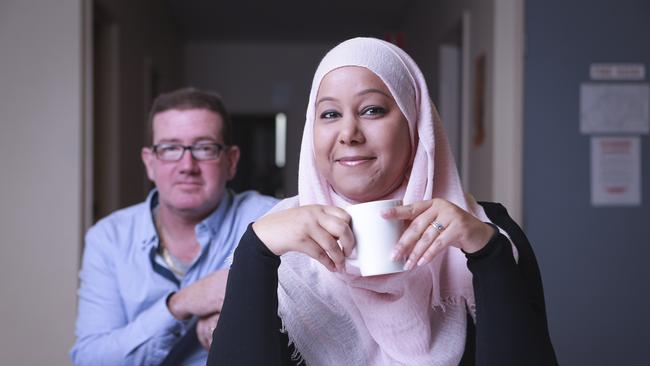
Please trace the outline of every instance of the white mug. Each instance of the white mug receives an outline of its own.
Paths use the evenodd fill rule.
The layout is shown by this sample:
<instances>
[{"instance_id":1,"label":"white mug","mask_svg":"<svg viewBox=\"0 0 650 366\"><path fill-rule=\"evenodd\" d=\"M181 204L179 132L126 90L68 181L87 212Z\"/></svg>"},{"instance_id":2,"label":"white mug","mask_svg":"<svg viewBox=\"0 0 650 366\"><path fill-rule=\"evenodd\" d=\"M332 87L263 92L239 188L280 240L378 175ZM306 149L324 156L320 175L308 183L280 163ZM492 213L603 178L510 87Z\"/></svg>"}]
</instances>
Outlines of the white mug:
<instances>
[{"instance_id":1,"label":"white mug","mask_svg":"<svg viewBox=\"0 0 650 366\"><path fill-rule=\"evenodd\" d=\"M403 271L404 260L392 261L391 256L393 250L405 228L403 220L386 219L381 216L381 212L388 208L402 205L402 201L398 199L375 201L352 205L344 208L352 218L351 226L356 242L355 249L350 257L346 258L346 264L357 267L363 276L369 276L399 272Z\"/></svg>"}]
</instances>

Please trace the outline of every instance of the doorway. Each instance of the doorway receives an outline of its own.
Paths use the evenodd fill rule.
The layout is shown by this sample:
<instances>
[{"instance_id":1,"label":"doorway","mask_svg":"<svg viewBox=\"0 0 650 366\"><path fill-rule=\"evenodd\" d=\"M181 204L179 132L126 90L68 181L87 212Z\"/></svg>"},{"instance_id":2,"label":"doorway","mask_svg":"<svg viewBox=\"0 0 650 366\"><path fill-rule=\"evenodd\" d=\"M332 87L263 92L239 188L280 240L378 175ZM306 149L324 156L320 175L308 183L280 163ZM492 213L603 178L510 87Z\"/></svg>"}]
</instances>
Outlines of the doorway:
<instances>
[{"instance_id":1,"label":"doorway","mask_svg":"<svg viewBox=\"0 0 650 366\"><path fill-rule=\"evenodd\" d=\"M470 167L469 162L469 93L469 13L465 12L457 22L445 35L438 49L438 107L449 142L452 153L455 159L460 177L466 189L469 178Z\"/></svg>"},{"instance_id":2,"label":"doorway","mask_svg":"<svg viewBox=\"0 0 650 366\"><path fill-rule=\"evenodd\" d=\"M93 186L92 205L92 223L120 207L120 182L121 176L120 163L120 155L122 150L120 145L119 94L119 26L105 10L95 1L93 7L93 92L93 150L92 182Z\"/></svg>"},{"instance_id":3,"label":"doorway","mask_svg":"<svg viewBox=\"0 0 650 366\"><path fill-rule=\"evenodd\" d=\"M240 147L241 155L235 178L229 182L228 186L237 192L242 192L246 190L256 190L263 194L281 198L285 197L283 178L283 164L278 164L278 157L277 144L282 145L282 141L278 141L278 114L235 114L231 116L233 128L233 138L236 144Z\"/></svg>"}]
</instances>

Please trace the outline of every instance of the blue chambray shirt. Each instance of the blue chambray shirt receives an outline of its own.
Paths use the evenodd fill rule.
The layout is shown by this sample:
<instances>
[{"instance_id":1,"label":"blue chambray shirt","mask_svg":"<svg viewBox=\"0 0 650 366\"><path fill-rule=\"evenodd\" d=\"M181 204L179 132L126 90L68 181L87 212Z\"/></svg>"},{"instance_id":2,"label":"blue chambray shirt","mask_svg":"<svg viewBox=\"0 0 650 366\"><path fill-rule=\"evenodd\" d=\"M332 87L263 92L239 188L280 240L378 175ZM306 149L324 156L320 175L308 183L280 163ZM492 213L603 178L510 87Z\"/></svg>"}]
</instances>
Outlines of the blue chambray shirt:
<instances>
[{"instance_id":1,"label":"blue chambray shirt","mask_svg":"<svg viewBox=\"0 0 650 366\"><path fill-rule=\"evenodd\" d=\"M173 345L188 329L188 324L174 319L166 305L166 298L172 292L189 285L216 270L230 267L234 250L248 225L269 210L278 200L252 191L236 194L228 189L215 211L195 228L197 240L201 247L199 257L190 268L180 283L154 269L151 256L152 250L157 250L159 242L153 219L152 210L157 204L157 190L153 189L145 202L117 211L96 223L87 233L80 277L79 302L76 326L76 342L70 353L74 365L159 365ZM186 358L185 365L206 365L208 352L199 345L193 353Z\"/></svg>"}]
</instances>

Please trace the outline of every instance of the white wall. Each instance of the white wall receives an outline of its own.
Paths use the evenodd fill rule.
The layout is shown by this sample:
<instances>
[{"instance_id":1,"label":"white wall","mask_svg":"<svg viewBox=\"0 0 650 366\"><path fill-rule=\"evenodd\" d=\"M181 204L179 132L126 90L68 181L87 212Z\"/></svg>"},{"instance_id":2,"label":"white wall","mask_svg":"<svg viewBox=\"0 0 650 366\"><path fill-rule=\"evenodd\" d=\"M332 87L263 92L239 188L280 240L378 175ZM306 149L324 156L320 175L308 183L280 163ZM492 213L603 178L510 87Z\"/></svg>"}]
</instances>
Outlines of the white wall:
<instances>
[{"instance_id":1,"label":"white wall","mask_svg":"<svg viewBox=\"0 0 650 366\"><path fill-rule=\"evenodd\" d=\"M92 0L41 1L3 0L0 4L0 144L0 225L2 252L0 256L0 365L66 365L70 362L67 354L74 341L79 262L82 250L83 233L90 223L92 207L92 124L87 116L92 116ZM165 8L150 0L133 5L123 1L97 0L96 5L101 7L119 30L117 65L120 105L118 113L121 126L120 147L110 146L122 174L119 207L141 200L145 197L139 150L145 142L146 118L151 88L145 75L149 63L158 74L161 89L166 90L178 85L178 64L177 39Z\"/></svg>"},{"instance_id":2,"label":"white wall","mask_svg":"<svg viewBox=\"0 0 650 366\"><path fill-rule=\"evenodd\" d=\"M70 364L67 353L72 344L76 304L77 274L82 232L82 149L82 39L81 24L82 0L42 1L4 0L0 4L0 127L0 224L2 253L0 257L0 365L65 365Z\"/></svg>"},{"instance_id":3,"label":"white wall","mask_svg":"<svg viewBox=\"0 0 650 366\"><path fill-rule=\"evenodd\" d=\"M321 58L335 44L263 43L237 43L191 42L186 45L184 52L184 80L185 84L216 91L222 95L231 114L273 113L282 112L287 113L287 159L284 179L289 196L297 193L298 158L309 92L313 75Z\"/></svg>"},{"instance_id":4,"label":"white wall","mask_svg":"<svg viewBox=\"0 0 650 366\"><path fill-rule=\"evenodd\" d=\"M493 63L491 59L493 47L492 29L493 25L493 0L443 0L435 2L417 2L411 13L413 20L409 22L407 47L428 77L429 85L435 103L437 102L436 89L437 80L438 48L442 41L447 38L449 33L458 27L465 11L469 14L469 44L463 45L469 49L469 78L471 87L474 77L474 62L481 53L485 53L488 67ZM492 173L491 169L492 149L491 138L492 134L491 125L491 101L489 91L486 96L485 111L486 140L482 146L469 149L468 174L464 178L464 185L477 199L492 200ZM487 72L486 79L486 92L492 88L492 76ZM474 97L471 89L469 89L469 106L473 104ZM471 125L474 112L470 107L470 115L466 119Z\"/></svg>"},{"instance_id":5,"label":"white wall","mask_svg":"<svg viewBox=\"0 0 650 366\"><path fill-rule=\"evenodd\" d=\"M493 140L493 157L492 161L493 179L492 193L495 200L502 202L508 209L510 214L520 225L524 226L523 215L523 95L524 75L523 67L524 59L524 0L495 0L494 21L494 47L491 68L489 72L493 73L493 87L491 91L493 97L492 122L494 126Z\"/></svg>"},{"instance_id":6,"label":"white wall","mask_svg":"<svg viewBox=\"0 0 650 366\"><path fill-rule=\"evenodd\" d=\"M438 48L453 30L458 27L464 14L468 14L469 22L468 48L469 58L469 114L465 120L470 126L473 122L475 63L478 56L485 53L486 61L485 100L484 111L485 140L481 146L471 146L473 133L469 133L468 170L464 186L479 200L494 200L505 204L513 218L521 223L521 156L521 96L516 93L521 91L522 72L521 67L523 47L521 41L513 32L521 29L521 23L517 23L523 16L523 2L519 0L443 0L434 2L416 2L410 10L410 20L405 30L407 34L406 49L416 60L425 74L435 103L437 99Z\"/></svg>"}]
</instances>

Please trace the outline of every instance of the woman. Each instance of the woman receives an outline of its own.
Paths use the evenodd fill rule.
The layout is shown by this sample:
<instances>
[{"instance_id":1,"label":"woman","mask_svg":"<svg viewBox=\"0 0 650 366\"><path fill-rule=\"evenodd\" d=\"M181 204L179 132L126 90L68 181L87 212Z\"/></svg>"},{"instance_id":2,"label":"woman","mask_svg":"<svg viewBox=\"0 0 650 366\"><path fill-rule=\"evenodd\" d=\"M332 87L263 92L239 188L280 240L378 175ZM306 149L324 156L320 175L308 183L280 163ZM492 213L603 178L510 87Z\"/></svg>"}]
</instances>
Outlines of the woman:
<instances>
[{"instance_id":1,"label":"woman","mask_svg":"<svg viewBox=\"0 0 650 366\"><path fill-rule=\"evenodd\" d=\"M307 365L544 365L556 363L547 331L541 283L534 258L525 237L500 205L488 205L491 221L482 207L464 193L438 116L430 100L424 78L414 61L402 50L386 42L370 38L355 38L338 45L323 58L314 76L301 149L298 196L281 202L271 213L255 222L243 237L235 255L228 282L227 295L211 349L208 365L290 365L305 361ZM406 206L388 210L383 217L405 219L409 225L399 241L393 258L406 260L404 273L363 278L347 273L343 263L354 247L349 215L341 208L351 204L391 198L402 198ZM520 253L519 264L515 260L511 238Z\"/></svg>"}]
</instances>

